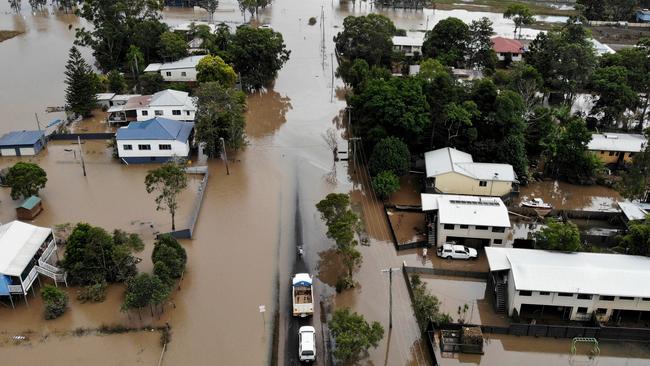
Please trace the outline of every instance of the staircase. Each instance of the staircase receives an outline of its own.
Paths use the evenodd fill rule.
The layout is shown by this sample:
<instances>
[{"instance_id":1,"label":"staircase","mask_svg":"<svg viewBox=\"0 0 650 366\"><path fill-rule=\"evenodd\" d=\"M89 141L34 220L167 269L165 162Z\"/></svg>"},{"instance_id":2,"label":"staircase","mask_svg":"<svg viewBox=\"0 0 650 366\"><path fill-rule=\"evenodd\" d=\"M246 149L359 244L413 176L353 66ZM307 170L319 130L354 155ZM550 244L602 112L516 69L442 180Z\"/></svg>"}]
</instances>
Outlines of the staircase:
<instances>
[{"instance_id":1,"label":"staircase","mask_svg":"<svg viewBox=\"0 0 650 366\"><path fill-rule=\"evenodd\" d=\"M435 213L430 219L428 222L432 224L431 225L428 229L428 235L427 239L428 241L428 245L431 247L436 248L437 244L437 229L436 231L437 216Z\"/></svg>"},{"instance_id":2,"label":"staircase","mask_svg":"<svg viewBox=\"0 0 650 366\"><path fill-rule=\"evenodd\" d=\"M60 282L65 283L67 288L67 273L61 269L44 262L39 261L39 265L34 267L38 273L51 278L55 281L55 284L58 284Z\"/></svg>"},{"instance_id":3,"label":"staircase","mask_svg":"<svg viewBox=\"0 0 650 366\"><path fill-rule=\"evenodd\" d=\"M502 314L506 313L506 300L507 292L506 283L504 282L499 282L496 286L496 312Z\"/></svg>"}]
</instances>

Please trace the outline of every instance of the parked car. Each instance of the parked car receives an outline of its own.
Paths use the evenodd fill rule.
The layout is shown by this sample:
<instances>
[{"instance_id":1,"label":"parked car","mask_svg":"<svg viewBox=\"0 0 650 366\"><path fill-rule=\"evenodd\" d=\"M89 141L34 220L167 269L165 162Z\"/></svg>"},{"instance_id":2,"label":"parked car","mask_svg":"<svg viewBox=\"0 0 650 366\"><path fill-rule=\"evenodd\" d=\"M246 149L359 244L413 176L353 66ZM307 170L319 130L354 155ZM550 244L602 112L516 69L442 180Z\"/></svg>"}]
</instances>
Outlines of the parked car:
<instances>
[{"instance_id":1,"label":"parked car","mask_svg":"<svg viewBox=\"0 0 650 366\"><path fill-rule=\"evenodd\" d=\"M438 256L446 259L476 259L478 255L477 249L467 247L463 245L458 245L450 243L446 243L439 247L438 246L437 253Z\"/></svg>"},{"instance_id":2,"label":"parked car","mask_svg":"<svg viewBox=\"0 0 650 366\"><path fill-rule=\"evenodd\" d=\"M311 326L303 326L299 328L299 360L306 362L312 362L316 360L315 337L315 328Z\"/></svg>"}]
</instances>

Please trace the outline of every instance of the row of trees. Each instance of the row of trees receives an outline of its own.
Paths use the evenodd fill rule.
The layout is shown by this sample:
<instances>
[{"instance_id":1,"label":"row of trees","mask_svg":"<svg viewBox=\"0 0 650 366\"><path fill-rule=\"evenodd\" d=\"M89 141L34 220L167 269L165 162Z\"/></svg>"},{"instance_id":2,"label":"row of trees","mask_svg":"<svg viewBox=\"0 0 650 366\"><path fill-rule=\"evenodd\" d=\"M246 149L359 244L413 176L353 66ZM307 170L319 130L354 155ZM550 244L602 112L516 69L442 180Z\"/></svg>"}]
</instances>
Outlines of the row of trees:
<instances>
[{"instance_id":1,"label":"row of trees","mask_svg":"<svg viewBox=\"0 0 650 366\"><path fill-rule=\"evenodd\" d=\"M587 19L591 20L614 21L628 21L633 20L636 9L646 8L650 7L650 1L646 0L577 0L576 5L576 10L580 11Z\"/></svg>"}]
</instances>

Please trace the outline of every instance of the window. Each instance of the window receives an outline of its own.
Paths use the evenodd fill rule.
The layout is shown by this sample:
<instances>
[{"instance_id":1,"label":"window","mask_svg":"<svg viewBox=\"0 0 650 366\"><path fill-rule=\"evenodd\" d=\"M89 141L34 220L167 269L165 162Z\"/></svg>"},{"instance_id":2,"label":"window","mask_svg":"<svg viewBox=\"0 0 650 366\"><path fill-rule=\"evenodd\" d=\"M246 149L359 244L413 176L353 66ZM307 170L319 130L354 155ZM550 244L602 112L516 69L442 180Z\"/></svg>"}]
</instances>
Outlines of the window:
<instances>
[{"instance_id":1,"label":"window","mask_svg":"<svg viewBox=\"0 0 650 366\"><path fill-rule=\"evenodd\" d=\"M634 300L634 297L625 297L619 296L619 298L618 296L619 300Z\"/></svg>"},{"instance_id":2,"label":"window","mask_svg":"<svg viewBox=\"0 0 650 366\"><path fill-rule=\"evenodd\" d=\"M123 150L132 150L132 145L130 144L124 144L123 146Z\"/></svg>"},{"instance_id":3,"label":"window","mask_svg":"<svg viewBox=\"0 0 650 366\"><path fill-rule=\"evenodd\" d=\"M630 158L633 157L634 153L629 153L629 156Z\"/></svg>"},{"instance_id":4,"label":"window","mask_svg":"<svg viewBox=\"0 0 650 366\"><path fill-rule=\"evenodd\" d=\"M601 295L600 297L599 295L599 300L604 301L612 301L614 300L614 296L605 296Z\"/></svg>"},{"instance_id":5,"label":"window","mask_svg":"<svg viewBox=\"0 0 650 366\"><path fill-rule=\"evenodd\" d=\"M479 181L479 186L482 187L486 187L487 185L487 181Z\"/></svg>"},{"instance_id":6,"label":"window","mask_svg":"<svg viewBox=\"0 0 650 366\"><path fill-rule=\"evenodd\" d=\"M476 228L475 226L476 230L488 230L488 227L486 226L476 226Z\"/></svg>"},{"instance_id":7,"label":"window","mask_svg":"<svg viewBox=\"0 0 650 366\"><path fill-rule=\"evenodd\" d=\"M453 224L444 224L444 229L447 230L453 230L455 229L455 225Z\"/></svg>"},{"instance_id":8,"label":"window","mask_svg":"<svg viewBox=\"0 0 650 366\"><path fill-rule=\"evenodd\" d=\"M558 296L565 297L573 297L573 294L571 293L565 293L562 292L558 293Z\"/></svg>"},{"instance_id":9,"label":"window","mask_svg":"<svg viewBox=\"0 0 650 366\"><path fill-rule=\"evenodd\" d=\"M502 233L505 232L505 227L493 227L492 230L492 232Z\"/></svg>"},{"instance_id":10,"label":"window","mask_svg":"<svg viewBox=\"0 0 650 366\"><path fill-rule=\"evenodd\" d=\"M148 116L148 111L147 110L143 110L142 112L142 116Z\"/></svg>"},{"instance_id":11,"label":"window","mask_svg":"<svg viewBox=\"0 0 650 366\"><path fill-rule=\"evenodd\" d=\"M172 110L172 115L179 116L181 115L181 111L179 110Z\"/></svg>"},{"instance_id":12,"label":"window","mask_svg":"<svg viewBox=\"0 0 650 366\"><path fill-rule=\"evenodd\" d=\"M148 144L139 144L138 147L139 150L151 150L151 146Z\"/></svg>"},{"instance_id":13,"label":"window","mask_svg":"<svg viewBox=\"0 0 650 366\"><path fill-rule=\"evenodd\" d=\"M186 76L187 76L186 72L181 72L181 76L185 77Z\"/></svg>"},{"instance_id":14,"label":"window","mask_svg":"<svg viewBox=\"0 0 650 366\"><path fill-rule=\"evenodd\" d=\"M171 76L172 76L171 72L166 72L166 76L170 77Z\"/></svg>"},{"instance_id":15,"label":"window","mask_svg":"<svg viewBox=\"0 0 650 366\"><path fill-rule=\"evenodd\" d=\"M599 315L605 315L607 313L607 309L605 308L597 308L596 310L596 314Z\"/></svg>"},{"instance_id":16,"label":"window","mask_svg":"<svg viewBox=\"0 0 650 366\"><path fill-rule=\"evenodd\" d=\"M159 150L171 150L171 144L159 144Z\"/></svg>"},{"instance_id":17,"label":"window","mask_svg":"<svg viewBox=\"0 0 650 366\"><path fill-rule=\"evenodd\" d=\"M532 291L525 290L521 290L520 292L519 290L519 295L522 296L532 296Z\"/></svg>"},{"instance_id":18,"label":"window","mask_svg":"<svg viewBox=\"0 0 650 366\"><path fill-rule=\"evenodd\" d=\"M577 298L583 300L588 300L592 299L592 295L588 294L578 294Z\"/></svg>"},{"instance_id":19,"label":"window","mask_svg":"<svg viewBox=\"0 0 650 366\"><path fill-rule=\"evenodd\" d=\"M614 156L615 152L611 151L609 152L609 156Z\"/></svg>"},{"instance_id":20,"label":"window","mask_svg":"<svg viewBox=\"0 0 650 366\"><path fill-rule=\"evenodd\" d=\"M494 239L493 243L496 244L502 244L502 239Z\"/></svg>"},{"instance_id":21,"label":"window","mask_svg":"<svg viewBox=\"0 0 650 366\"><path fill-rule=\"evenodd\" d=\"M650 301L650 298L642 298L642 301Z\"/></svg>"},{"instance_id":22,"label":"window","mask_svg":"<svg viewBox=\"0 0 650 366\"><path fill-rule=\"evenodd\" d=\"M601 156L602 155L605 154L605 151L600 151Z\"/></svg>"},{"instance_id":23,"label":"window","mask_svg":"<svg viewBox=\"0 0 650 366\"><path fill-rule=\"evenodd\" d=\"M460 229L468 229L469 227L469 225L460 225Z\"/></svg>"},{"instance_id":24,"label":"window","mask_svg":"<svg viewBox=\"0 0 650 366\"><path fill-rule=\"evenodd\" d=\"M539 295L543 296L547 296L551 294L549 293L551 292L541 291L540 290Z\"/></svg>"},{"instance_id":25,"label":"window","mask_svg":"<svg viewBox=\"0 0 650 366\"><path fill-rule=\"evenodd\" d=\"M186 115L189 116L190 115L190 111L186 111Z\"/></svg>"},{"instance_id":26,"label":"window","mask_svg":"<svg viewBox=\"0 0 650 366\"><path fill-rule=\"evenodd\" d=\"M586 314L588 309L586 308L588 307L578 307L577 312L578 313L582 314Z\"/></svg>"},{"instance_id":27,"label":"window","mask_svg":"<svg viewBox=\"0 0 650 366\"><path fill-rule=\"evenodd\" d=\"M162 116L163 114L163 110L156 110L154 111L156 116Z\"/></svg>"}]
</instances>

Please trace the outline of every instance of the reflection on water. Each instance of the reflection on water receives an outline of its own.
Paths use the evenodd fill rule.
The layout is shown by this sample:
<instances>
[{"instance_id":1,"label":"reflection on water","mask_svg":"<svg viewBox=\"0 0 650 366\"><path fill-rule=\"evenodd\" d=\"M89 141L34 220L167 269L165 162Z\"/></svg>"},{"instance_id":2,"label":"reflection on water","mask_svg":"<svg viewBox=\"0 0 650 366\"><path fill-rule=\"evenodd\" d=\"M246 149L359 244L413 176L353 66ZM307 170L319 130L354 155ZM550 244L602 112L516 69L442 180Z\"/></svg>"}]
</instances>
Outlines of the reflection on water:
<instances>
[{"instance_id":1,"label":"reflection on water","mask_svg":"<svg viewBox=\"0 0 650 366\"><path fill-rule=\"evenodd\" d=\"M250 95L247 100L247 105L248 109L246 117L248 122L246 128L247 136L253 138L261 138L273 134L280 126L286 122L286 114L292 108L290 98L284 96L272 89L266 89Z\"/></svg>"}]
</instances>

